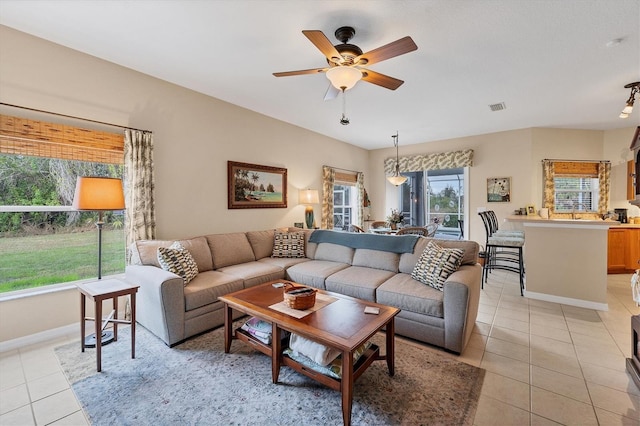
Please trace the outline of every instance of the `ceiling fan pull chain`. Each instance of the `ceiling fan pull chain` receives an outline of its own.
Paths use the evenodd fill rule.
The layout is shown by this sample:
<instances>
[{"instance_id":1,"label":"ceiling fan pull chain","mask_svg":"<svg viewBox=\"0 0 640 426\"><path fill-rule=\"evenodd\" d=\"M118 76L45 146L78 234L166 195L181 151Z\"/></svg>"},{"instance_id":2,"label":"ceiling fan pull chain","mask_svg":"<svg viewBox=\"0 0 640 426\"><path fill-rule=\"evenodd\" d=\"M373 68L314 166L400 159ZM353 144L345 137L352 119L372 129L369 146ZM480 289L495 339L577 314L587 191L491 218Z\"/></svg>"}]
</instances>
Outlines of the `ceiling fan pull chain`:
<instances>
[{"instance_id":1,"label":"ceiling fan pull chain","mask_svg":"<svg viewBox=\"0 0 640 426\"><path fill-rule=\"evenodd\" d=\"M340 121L340 124L345 125L351 124L349 120L346 116L346 92L345 87L342 87L343 105L343 110L342 117Z\"/></svg>"}]
</instances>

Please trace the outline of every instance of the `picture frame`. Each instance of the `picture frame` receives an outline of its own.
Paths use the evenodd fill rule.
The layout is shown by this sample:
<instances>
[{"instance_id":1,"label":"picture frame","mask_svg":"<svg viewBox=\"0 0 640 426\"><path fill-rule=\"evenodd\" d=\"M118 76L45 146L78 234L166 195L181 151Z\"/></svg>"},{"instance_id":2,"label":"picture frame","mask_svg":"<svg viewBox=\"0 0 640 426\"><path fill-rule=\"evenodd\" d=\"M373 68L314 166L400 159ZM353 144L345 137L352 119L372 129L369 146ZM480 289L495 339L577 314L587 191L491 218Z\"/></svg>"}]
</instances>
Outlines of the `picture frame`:
<instances>
[{"instance_id":1,"label":"picture frame","mask_svg":"<svg viewBox=\"0 0 640 426\"><path fill-rule=\"evenodd\" d=\"M531 204L527 204L529 205L526 205L526 209L527 215L528 216L536 215L536 212L535 205Z\"/></svg>"},{"instance_id":2,"label":"picture frame","mask_svg":"<svg viewBox=\"0 0 640 426\"><path fill-rule=\"evenodd\" d=\"M487 202L511 202L511 177L494 177L487 179Z\"/></svg>"},{"instance_id":3,"label":"picture frame","mask_svg":"<svg viewBox=\"0 0 640 426\"><path fill-rule=\"evenodd\" d=\"M261 165L240 162L228 161L228 209L269 208L287 208L287 169Z\"/></svg>"}]
</instances>

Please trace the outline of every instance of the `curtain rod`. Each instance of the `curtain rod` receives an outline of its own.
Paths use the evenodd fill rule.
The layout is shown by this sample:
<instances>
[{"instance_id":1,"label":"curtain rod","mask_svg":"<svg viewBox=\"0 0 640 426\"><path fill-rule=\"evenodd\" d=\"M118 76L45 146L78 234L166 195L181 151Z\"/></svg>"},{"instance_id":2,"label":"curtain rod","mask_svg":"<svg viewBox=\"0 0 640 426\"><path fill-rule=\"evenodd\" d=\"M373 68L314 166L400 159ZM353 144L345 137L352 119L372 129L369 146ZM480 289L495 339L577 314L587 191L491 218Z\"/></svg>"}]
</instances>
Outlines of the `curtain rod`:
<instances>
[{"instance_id":1,"label":"curtain rod","mask_svg":"<svg viewBox=\"0 0 640 426\"><path fill-rule=\"evenodd\" d=\"M327 167L331 168L335 170L343 171L355 173L361 173L358 171L352 170L340 168L328 165L323 165L323 167Z\"/></svg>"},{"instance_id":2,"label":"curtain rod","mask_svg":"<svg viewBox=\"0 0 640 426\"><path fill-rule=\"evenodd\" d=\"M36 112L44 113L67 118L75 119L88 122L115 127L145 132L148 133L153 133L152 131L134 128L132 127L126 126L94 120L75 116L58 113L37 109L33 108L25 107L17 105L0 102L0 105L17 108L23 109Z\"/></svg>"},{"instance_id":3,"label":"curtain rod","mask_svg":"<svg viewBox=\"0 0 640 426\"><path fill-rule=\"evenodd\" d=\"M608 160L576 160L556 159L544 159L540 161L544 161L563 162L571 162L592 163L610 163L610 161Z\"/></svg>"}]
</instances>

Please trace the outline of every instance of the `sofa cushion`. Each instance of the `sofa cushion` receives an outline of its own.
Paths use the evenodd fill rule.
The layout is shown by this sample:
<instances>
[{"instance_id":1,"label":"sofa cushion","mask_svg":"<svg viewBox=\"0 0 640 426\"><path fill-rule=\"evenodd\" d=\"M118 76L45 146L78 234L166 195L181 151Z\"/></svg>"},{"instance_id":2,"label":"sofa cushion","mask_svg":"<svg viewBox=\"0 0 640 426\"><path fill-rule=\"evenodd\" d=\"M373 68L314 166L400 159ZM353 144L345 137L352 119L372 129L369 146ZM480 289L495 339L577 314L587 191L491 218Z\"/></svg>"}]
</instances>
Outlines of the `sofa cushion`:
<instances>
[{"instance_id":1,"label":"sofa cushion","mask_svg":"<svg viewBox=\"0 0 640 426\"><path fill-rule=\"evenodd\" d=\"M325 284L325 279L329 276L341 270L349 267L350 265L343 263L321 260L312 260L289 267L286 271L286 274L290 280L302 284L314 287L322 290L326 289Z\"/></svg>"},{"instance_id":2,"label":"sofa cushion","mask_svg":"<svg viewBox=\"0 0 640 426\"><path fill-rule=\"evenodd\" d=\"M444 248L459 248L464 250L464 254L461 265L475 265L477 262L479 246L475 241L461 240L452 240L436 239L428 237L420 237L414 249L414 253L405 253L400 256L399 271L403 273L411 274L417 262L428 243L432 241Z\"/></svg>"},{"instance_id":3,"label":"sofa cushion","mask_svg":"<svg viewBox=\"0 0 640 426\"><path fill-rule=\"evenodd\" d=\"M256 260L271 256L274 242L274 238L275 230L268 230L264 231L251 231L246 233L247 238L251 246Z\"/></svg>"},{"instance_id":4,"label":"sofa cushion","mask_svg":"<svg viewBox=\"0 0 640 426\"><path fill-rule=\"evenodd\" d=\"M232 265L218 269L218 271L240 278L244 281L244 287L247 288L270 281L285 278L285 271L280 267L263 262L255 261L251 261L240 264Z\"/></svg>"},{"instance_id":5,"label":"sofa cushion","mask_svg":"<svg viewBox=\"0 0 640 426\"><path fill-rule=\"evenodd\" d=\"M215 234L207 235L206 239L211 250L214 268L217 269L227 266L253 261L255 261L253 250L245 233L229 233L225 234Z\"/></svg>"},{"instance_id":6,"label":"sofa cushion","mask_svg":"<svg viewBox=\"0 0 640 426\"><path fill-rule=\"evenodd\" d=\"M236 291L243 289L243 279L216 271L207 271L199 274L184 288L185 310L190 311L213 303L218 301L218 297Z\"/></svg>"},{"instance_id":7,"label":"sofa cushion","mask_svg":"<svg viewBox=\"0 0 640 426\"><path fill-rule=\"evenodd\" d=\"M257 260L261 262L276 266L283 269L287 269L290 267L299 263L301 263L311 260L307 258L277 258L267 257Z\"/></svg>"},{"instance_id":8,"label":"sofa cushion","mask_svg":"<svg viewBox=\"0 0 640 426\"><path fill-rule=\"evenodd\" d=\"M331 243L318 243L315 253L314 259L319 260L337 262L351 265L355 249L348 247Z\"/></svg>"},{"instance_id":9,"label":"sofa cushion","mask_svg":"<svg viewBox=\"0 0 640 426\"><path fill-rule=\"evenodd\" d=\"M444 283L449 276L459 268L464 254L463 249L446 249L431 241L422 253L411 274L411 277L438 290L443 291L443 287Z\"/></svg>"},{"instance_id":10,"label":"sofa cushion","mask_svg":"<svg viewBox=\"0 0 640 426\"><path fill-rule=\"evenodd\" d=\"M303 232L283 232L277 231L274 236L273 243L272 257L277 258L301 258L305 257L305 236Z\"/></svg>"},{"instance_id":11,"label":"sofa cushion","mask_svg":"<svg viewBox=\"0 0 640 426\"><path fill-rule=\"evenodd\" d=\"M400 258L399 254L390 252L366 249L356 249L354 255L352 263L353 266L360 266L370 268L386 270L397 273Z\"/></svg>"},{"instance_id":12,"label":"sofa cushion","mask_svg":"<svg viewBox=\"0 0 640 426\"><path fill-rule=\"evenodd\" d=\"M443 297L444 293L413 279L409 274L400 273L395 275L380 285L376 290L376 299L377 303L393 306L402 310L440 318L444 318Z\"/></svg>"},{"instance_id":13,"label":"sofa cushion","mask_svg":"<svg viewBox=\"0 0 640 426\"><path fill-rule=\"evenodd\" d=\"M327 277L325 281L325 286L326 290L369 301L375 302L376 288L395 274L394 272L379 269L357 266L352 266L339 271Z\"/></svg>"},{"instance_id":14,"label":"sofa cushion","mask_svg":"<svg viewBox=\"0 0 640 426\"><path fill-rule=\"evenodd\" d=\"M138 240L130 245L131 256L130 263L136 265L148 265L160 267L157 256L157 249L160 247L168 247L175 241L167 240ZM211 255L211 251L204 236L187 239L177 240L182 246L190 252L198 266L198 271L202 272L214 269Z\"/></svg>"},{"instance_id":15,"label":"sofa cushion","mask_svg":"<svg viewBox=\"0 0 640 426\"><path fill-rule=\"evenodd\" d=\"M198 275L198 267L192 255L179 242L175 242L169 247L159 247L157 250L157 257L159 263L164 270L171 272L181 277L185 286L194 278Z\"/></svg>"}]
</instances>

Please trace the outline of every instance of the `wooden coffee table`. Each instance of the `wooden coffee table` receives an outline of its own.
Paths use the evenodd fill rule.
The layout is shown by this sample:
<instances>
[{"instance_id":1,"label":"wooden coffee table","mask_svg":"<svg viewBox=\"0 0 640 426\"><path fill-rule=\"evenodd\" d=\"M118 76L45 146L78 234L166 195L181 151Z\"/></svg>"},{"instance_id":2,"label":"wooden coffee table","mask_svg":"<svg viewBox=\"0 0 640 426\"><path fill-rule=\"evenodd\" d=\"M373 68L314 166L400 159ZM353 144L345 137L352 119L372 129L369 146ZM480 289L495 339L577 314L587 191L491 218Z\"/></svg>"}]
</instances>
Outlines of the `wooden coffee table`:
<instances>
[{"instance_id":1,"label":"wooden coffee table","mask_svg":"<svg viewBox=\"0 0 640 426\"><path fill-rule=\"evenodd\" d=\"M271 357L272 363L272 382L277 383L281 365L285 365L333 389L341 392L344 425L350 425L354 381L376 360L386 360L390 376L394 376L394 317L399 313L399 309L354 298L335 293L318 290L318 293L336 300L301 318L292 317L269 307L283 300L284 288L276 288L271 284L289 282L285 280L278 280L235 292L218 298L225 304L225 354L230 351L231 343L234 338L240 340ZM282 339L282 330L287 330L342 352L342 379L338 380L310 370L283 354ZM232 313L233 309L272 323L272 345L266 345L240 329L232 330ZM381 355L378 346L372 345L353 366L353 356L355 350L384 327L386 331L386 346L385 355ZM379 314L364 314L365 307L379 307Z\"/></svg>"}]
</instances>

